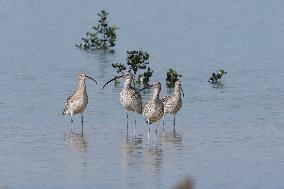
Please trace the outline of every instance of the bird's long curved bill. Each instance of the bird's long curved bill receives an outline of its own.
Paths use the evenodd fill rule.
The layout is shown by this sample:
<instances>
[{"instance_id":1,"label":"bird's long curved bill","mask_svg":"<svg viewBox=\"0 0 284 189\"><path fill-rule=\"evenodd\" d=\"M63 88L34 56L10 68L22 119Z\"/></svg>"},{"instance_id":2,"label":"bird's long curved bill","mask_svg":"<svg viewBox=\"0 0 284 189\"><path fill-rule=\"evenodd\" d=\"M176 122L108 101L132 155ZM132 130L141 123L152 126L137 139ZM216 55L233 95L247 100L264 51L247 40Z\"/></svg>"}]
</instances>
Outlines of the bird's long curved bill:
<instances>
[{"instance_id":1,"label":"bird's long curved bill","mask_svg":"<svg viewBox=\"0 0 284 189\"><path fill-rule=\"evenodd\" d=\"M184 99L184 92L182 86L181 88L183 96Z\"/></svg>"},{"instance_id":2,"label":"bird's long curved bill","mask_svg":"<svg viewBox=\"0 0 284 189\"><path fill-rule=\"evenodd\" d=\"M102 90L103 90L105 86L111 82L124 76L125 75L120 75L122 76L117 76L110 80L106 82L102 88Z\"/></svg>"},{"instance_id":3,"label":"bird's long curved bill","mask_svg":"<svg viewBox=\"0 0 284 189\"><path fill-rule=\"evenodd\" d=\"M97 81L91 77L87 76L86 75L87 78L93 80L97 85Z\"/></svg>"}]
</instances>

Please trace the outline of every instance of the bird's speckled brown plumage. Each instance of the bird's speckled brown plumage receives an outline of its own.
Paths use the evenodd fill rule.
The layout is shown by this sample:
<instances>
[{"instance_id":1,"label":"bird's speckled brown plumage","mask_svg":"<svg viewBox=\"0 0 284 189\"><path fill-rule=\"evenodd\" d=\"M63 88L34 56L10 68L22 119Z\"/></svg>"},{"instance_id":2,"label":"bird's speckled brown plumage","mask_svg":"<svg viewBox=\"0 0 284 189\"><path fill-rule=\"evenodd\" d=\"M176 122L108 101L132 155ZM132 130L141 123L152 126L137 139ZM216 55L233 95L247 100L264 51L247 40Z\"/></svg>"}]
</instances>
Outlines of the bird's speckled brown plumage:
<instances>
[{"instance_id":1,"label":"bird's speckled brown plumage","mask_svg":"<svg viewBox=\"0 0 284 189\"><path fill-rule=\"evenodd\" d=\"M67 100L66 99L65 107L62 114L65 115L70 115L72 116L76 114L80 113L84 111L88 103L88 97L87 93L85 80L86 78L80 75L79 78L79 84L77 88L73 93L73 94L69 96Z\"/></svg>"},{"instance_id":2,"label":"bird's speckled brown plumage","mask_svg":"<svg viewBox=\"0 0 284 189\"><path fill-rule=\"evenodd\" d=\"M120 101L125 110L128 111L137 112L135 113L141 114L142 112L142 98L140 94L141 93L135 93L135 89L133 88L131 84L133 80L133 75L129 72L128 71L125 75L125 79L124 86L121 92L120 93Z\"/></svg>"},{"instance_id":3,"label":"bird's speckled brown plumage","mask_svg":"<svg viewBox=\"0 0 284 189\"><path fill-rule=\"evenodd\" d=\"M162 102L159 97L161 86L160 82L157 82L151 85L154 90L153 94L150 100L144 105L143 110L143 114L147 123L150 124L157 122L163 117L164 113L164 106Z\"/></svg>"},{"instance_id":4,"label":"bird's speckled brown plumage","mask_svg":"<svg viewBox=\"0 0 284 189\"><path fill-rule=\"evenodd\" d=\"M162 101L164 105L164 118L166 114L169 113L174 115L174 120L173 124L175 127L175 117L177 113L180 109L182 105L181 91L182 89L181 85L181 81L179 80L175 82L175 86L174 93L172 96L167 96L162 98ZM164 119L163 120L163 126L164 124Z\"/></svg>"},{"instance_id":5,"label":"bird's speckled brown plumage","mask_svg":"<svg viewBox=\"0 0 284 189\"><path fill-rule=\"evenodd\" d=\"M71 117L71 123L73 122L72 117L73 115L78 114L80 113L81 115L82 133L83 135L83 113L88 103L88 98L85 81L87 78L92 80L96 82L97 83L94 79L90 77L83 73L82 73L80 74L79 75L79 84L77 88L67 99L65 105L65 107L62 113L64 115L70 115Z\"/></svg>"},{"instance_id":6,"label":"bird's speckled brown plumage","mask_svg":"<svg viewBox=\"0 0 284 189\"><path fill-rule=\"evenodd\" d=\"M164 110L165 116L168 113L172 114L176 114L180 109L182 105L181 90L181 83L178 79L175 84L174 94L171 96L167 96L162 98L162 101L164 105Z\"/></svg>"},{"instance_id":7,"label":"bird's speckled brown plumage","mask_svg":"<svg viewBox=\"0 0 284 189\"><path fill-rule=\"evenodd\" d=\"M126 111L127 123L127 137L128 135L128 111L135 112L134 133L134 138L136 138L136 118L137 114L141 114L142 112L142 98L140 94L141 93L136 93L135 89L131 85L133 81L133 74L129 71L120 76L117 76L110 80L104 84L103 88L109 83L119 78L125 78L124 86L120 93L120 102L123 107Z\"/></svg>"}]
</instances>

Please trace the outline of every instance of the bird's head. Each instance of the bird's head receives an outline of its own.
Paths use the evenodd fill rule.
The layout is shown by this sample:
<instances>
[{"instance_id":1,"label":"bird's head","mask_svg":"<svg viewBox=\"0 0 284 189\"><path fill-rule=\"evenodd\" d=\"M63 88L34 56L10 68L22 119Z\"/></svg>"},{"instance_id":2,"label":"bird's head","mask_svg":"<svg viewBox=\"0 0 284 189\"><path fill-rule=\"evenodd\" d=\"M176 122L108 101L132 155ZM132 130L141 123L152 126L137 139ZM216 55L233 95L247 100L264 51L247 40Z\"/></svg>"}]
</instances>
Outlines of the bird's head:
<instances>
[{"instance_id":1,"label":"bird's head","mask_svg":"<svg viewBox=\"0 0 284 189\"><path fill-rule=\"evenodd\" d=\"M181 81L179 80L178 79L175 83L175 85L180 87L181 85Z\"/></svg>"},{"instance_id":2,"label":"bird's head","mask_svg":"<svg viewBox=\"0 0 284 189\"><path fill-rule=\"evenodd\" d=\"M80 73L79 75L79 79L82 80L89 79L93 81L97 84L96 80L89 76L84 73Z\"/></svg>"},{"instance_id":3,"label":"bird's head","mask_svg":"<svg viewBox=\"0 0 284 189\"><path fill-rule=\"evenodd\" d=\"M180 79L179 81L178 79L175 83L175 87L177 90L181 89L183 96L184 98L184 94L183 89L181 83Z\"/></svg>"},{"instance_id":4,"label":"bird's head","mask_svg":"<svg viewBox=\"0 0 284 189\"><path fill-rule=\"evenodd\" d=\"M111 82L120 78L125 78L126 80L127 82L128 80L128 84L132 84L131 83L133 79L133 74L129 71L126 72L119 76L116 76L110 80L106 82L102 88L103 90L105 86Z\"/></svg>"},{"instance_id":5,"label":"bird's head","mask_svg":"<svg viewBox=\"0 0 284 189\"><path fill-rule=\"evenodd\" d=\"M156 82L148 86L148 88L159 89L161 89L161 83L160 82Z\"/></svg>"},{"instance_id":6,"label":"bird's head","mask_svg":"<svg viewBox=\"0 0 284 189\"><path fill-rule=\"evenodd\" d=\"M131 80L133 79L133 74L129 71L127 72L125 72L122 76L123 78Z\"/></svg>"}]
</instances>

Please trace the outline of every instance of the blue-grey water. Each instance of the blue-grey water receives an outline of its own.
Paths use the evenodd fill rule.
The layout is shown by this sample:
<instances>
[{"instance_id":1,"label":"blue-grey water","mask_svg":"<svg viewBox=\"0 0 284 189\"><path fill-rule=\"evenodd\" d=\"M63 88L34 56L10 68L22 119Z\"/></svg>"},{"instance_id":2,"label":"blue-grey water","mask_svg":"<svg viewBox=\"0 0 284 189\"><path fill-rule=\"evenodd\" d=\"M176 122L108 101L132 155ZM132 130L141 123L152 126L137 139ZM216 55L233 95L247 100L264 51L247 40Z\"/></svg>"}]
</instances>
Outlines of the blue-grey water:
<instances>
[{"instance_id":1,"label":"blue-grey water","mask_svg":"<svg viewBox=\"0 0 284 189\"><path fill-rule=\"evenodd\" d=\"M24 0L2 1L0 3L0 133L0 188L10 189L19 188L27 189L50 188L171 188L186 176L192 178L197 189L234 189L245 188L252 189L284 189L284 129L283 125L284 89L282 81L284 77L284 2L279 0L251 0L227 1L223 0L139 1L68 0L64 1ZM167 116L165 133L159 128L157 147L154 143L154 129L152 129L150 150L147 144L147 129L141 115L138 119L138 132L144 140L140 145L126 140L126 126L125 113L119 103L119 92L122 87L115 87L111 84L101 91L102 85L115 74L112 63L125 61L126 50L142 49L150 53L150 67L155 70L151 81L159 81L163 83L161 96L172 94L165 86L166 70L171 67L181 73L185 96L182 109L177 115L176 134L171 130L172 116ZM87 52L76 49L75 45L98 20L96 13L105 8L110 14L110 22L118 26L118 41L113 53L105 53L101 51ZM65 100L77 85L77 76L79 72L84 72L98 80L98 86L89 80L87 84L89 103L85 113L85 134L83 139L80 135L80 116L75 116L75 134L70 134L70 117L60 115L63 109ZM228 72L220 85L211 85L207 81L211 73L222 67ZM130 114L130 122L129 135L132 136L133 114ZM142 95L147 100L148 94Z\"/></svg>"}]
</instances>

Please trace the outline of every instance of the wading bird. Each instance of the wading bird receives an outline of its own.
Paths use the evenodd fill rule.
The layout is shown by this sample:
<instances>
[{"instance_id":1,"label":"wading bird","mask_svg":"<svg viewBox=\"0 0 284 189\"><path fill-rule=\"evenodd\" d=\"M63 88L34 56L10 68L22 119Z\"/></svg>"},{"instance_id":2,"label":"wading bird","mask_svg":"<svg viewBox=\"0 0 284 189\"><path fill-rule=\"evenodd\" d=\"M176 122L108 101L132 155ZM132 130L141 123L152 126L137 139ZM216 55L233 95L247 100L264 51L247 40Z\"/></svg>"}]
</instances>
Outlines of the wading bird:
<instances>
[{"instance_id":1,"label":"wading bird","mask_svg":"<svg viewBox=\"0 0 284 189\"><path fill-rule=\"evenodd\" d=\"M83 113L88 103L88 97L87 93L85 80L87 79L91 79L92 80L97 84L97 82L92 78L83 73L79 74L79 83L77 88L73 93L73 94L68 97L66 101L64 111L63 109L62 115L70 115L71 117L71 130L73 121L72 116L76 114L81 114L81 130L83 135Z\"/></svg>"},{"instance_id":2,"label":"wading bird","mask_svg":"<svg viewBox=\"0 0 284 189\"><path fill-rule=\"evenodd\" d=\"M102 89L109 83L117 79L121 78L125 78L124 86L120 93L120 102L125 110L126 111L127 123L127 134L128 132L128 112L130 111L135 113L134 135L133 139L142 139L136 137L136 122L137 114L141 114L142 112L142 99L140 93L136 93L136 91L132 85L131 85L133 81L133 74L130 72L126 72L122 74L124 75L114 77L114 78L105 83Z\"/></svg>"},{"instance_id":3,"label":"wading bird","mask_svg":"<svg viewBox=\"0 0 284 189\"><path fill-rule=\"evenodd\" d=\"M143 114L145 118L145 120L148 125L148 141L149 143L150 135L150 124L157 123L156 132L156 138L157 136L157 130L159 121L164 115L164 106L161 100L160 100L159 96L161 89L161 84L160 82L156 82L143 88L135 92L137 93L147 88L153 88L154 90L153 94L150 100L144 105L143 110Z\"/></svg>"},{"instance_id":4,"label":"wading bird","mask_svg":"<svg viewBox=\"0 0 284 189\"><path fill-rule=\"evenodd\" d=\"M164 105L164 110L163 125L164 127L164 117L165 117L167 113L173 114L174 116L173 125L175 128L175 118L177 113L180 109L182 105L181 90L184 98L184 93L181 85L181 81L179 80L178 79L175 83L174 94L171 96L167 96L162 98L162 101Z\"/></svg>"}]
</instances>

